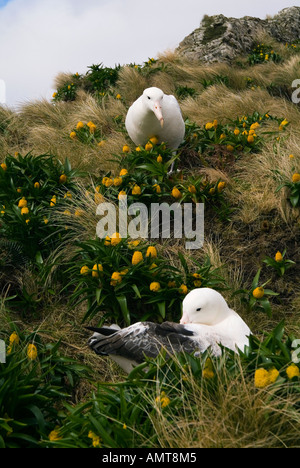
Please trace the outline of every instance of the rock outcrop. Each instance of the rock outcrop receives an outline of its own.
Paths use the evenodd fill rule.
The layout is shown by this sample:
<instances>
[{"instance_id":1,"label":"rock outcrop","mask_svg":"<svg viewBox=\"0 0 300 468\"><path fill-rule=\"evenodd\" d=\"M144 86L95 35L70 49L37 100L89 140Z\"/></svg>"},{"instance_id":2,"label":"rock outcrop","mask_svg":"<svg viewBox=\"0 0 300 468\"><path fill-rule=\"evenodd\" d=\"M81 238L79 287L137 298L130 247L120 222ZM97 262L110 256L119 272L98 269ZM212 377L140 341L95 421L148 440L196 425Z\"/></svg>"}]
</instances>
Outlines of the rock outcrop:
<instances>
[{"instance_id":1,"label":"rock outcrop","mask_svg":"<svg viewBox=\"0 0 300 468\"><path fill-rule=\"evenodd\" d=\"M228 18L222 15L210 16L205 15L202 21L200 27L195 30L180 43L177 51L181 54L193 60L200 60L206 62L229 62L244 53L249 53L253 46L258 35L262 32L266 32L277 41L285 43L294 43L300 39L300 7L296 7L285 8L272 18L263 20L259 18L251 17L247 16L242 18Z\"/></svg>"}]
</instances>

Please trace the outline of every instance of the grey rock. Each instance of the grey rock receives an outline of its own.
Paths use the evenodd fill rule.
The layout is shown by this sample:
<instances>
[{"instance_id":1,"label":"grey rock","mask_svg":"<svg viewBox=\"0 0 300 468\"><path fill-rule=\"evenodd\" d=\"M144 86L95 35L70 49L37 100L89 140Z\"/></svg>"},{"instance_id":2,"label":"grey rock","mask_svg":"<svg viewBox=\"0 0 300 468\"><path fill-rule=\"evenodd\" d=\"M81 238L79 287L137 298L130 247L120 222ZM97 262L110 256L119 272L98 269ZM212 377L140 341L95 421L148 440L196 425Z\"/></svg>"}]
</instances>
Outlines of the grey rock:
<instances>
[{"instance_id":1,"label":"grey rock","mask_svg":"<svg viewBox=\"0 0 300 468\"><path fill-rule=\"evenodd\" d=\"M257 36L261 32L266 32L277 41L285 43L292 43L300 40L300 7L283 8L275 17L263 20L259 18L251 17L247 16L242 18L228 18L223 15L208 16L204 16L199 28L195 30L182 41L177 49L180 54L192 60L199 60L210 63L215 62L230 62L240 55L250 52L256 41Z\"/></svg>"}]
</instances>

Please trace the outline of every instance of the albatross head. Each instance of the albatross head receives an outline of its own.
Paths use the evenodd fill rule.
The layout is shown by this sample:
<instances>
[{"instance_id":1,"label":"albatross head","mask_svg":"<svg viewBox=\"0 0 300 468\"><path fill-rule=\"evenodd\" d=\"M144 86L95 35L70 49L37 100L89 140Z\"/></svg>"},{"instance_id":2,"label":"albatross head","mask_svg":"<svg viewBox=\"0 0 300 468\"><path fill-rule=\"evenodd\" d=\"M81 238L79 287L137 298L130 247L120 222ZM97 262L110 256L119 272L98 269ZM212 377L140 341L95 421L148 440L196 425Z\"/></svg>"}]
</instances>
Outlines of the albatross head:
<instances>
[{"instance_id":1,"label":"albatross head","mask_svg":"<svg viewBox=\"0 0 300 468\"><path fill-rule=\"evenodd\" d=\"M180 322L181 324L196 323L209 325L213 325L221 321L227 317L230 312L230 310L225 300L221 294L210 288L198 288L193 290L187 295L183 301L183 313Z\"/></svg>"},{"instance_id":2,"label":"albatross head","mask_svg":"<svg viewBox=\"0 0 300 468\"><path fill-rule=\"evenodd\" d=\"M158 88L154 87L149 88L145 89L142 96L144 104L152 111L153 111L155 115L159 121L161 125L161 127L163 127L164 121L162 113L162 104L164 95L163 91Z\"/></svg>"}]
</instances>

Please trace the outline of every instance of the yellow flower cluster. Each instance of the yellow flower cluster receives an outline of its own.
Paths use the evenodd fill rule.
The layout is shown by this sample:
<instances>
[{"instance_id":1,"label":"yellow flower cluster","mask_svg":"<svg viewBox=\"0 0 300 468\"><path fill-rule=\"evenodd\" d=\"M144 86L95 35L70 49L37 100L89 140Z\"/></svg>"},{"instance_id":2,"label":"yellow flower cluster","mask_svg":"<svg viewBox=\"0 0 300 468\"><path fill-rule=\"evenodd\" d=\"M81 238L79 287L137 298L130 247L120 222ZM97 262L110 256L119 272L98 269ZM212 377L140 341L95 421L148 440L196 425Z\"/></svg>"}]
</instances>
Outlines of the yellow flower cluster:
<instances>
[{"instance_id":1,"label":"yellow flower cluster","mask_svg":"<svg viewBox=\"0 0 300 468\"><path fill-rule=\"evenodd\" d=\"M92 439L92 444L94 448L100 447L101 445L101 441L100 437L93 432L94 431L89 431L88 436L88 438Z\"/></svg>"},{"instance_id":2,"label":"yellow flower cluster","mask_svg":"<svg viewBox=\"0 0 300 468\"><path fill-rule=\"evenodd\" d=\"M273 368L269 370L263 369L265 368L260 368L255 371L254 381L256 389L257 388L265 388L265 387L270 385L276 381L279 375L278 369L274 368Z\"/></svg>"},{"instance_id":3,"label":"yellow flower cluster","mask_svg":"<svg viewBox=\"0 0 300 468\"><path fill-rule=\"evenodd\" d=\"M160 395L157 398L156 396L155 402L161 406L161 408L163 408L167 407L170 403L171 402L164 391L162 391Z\"/></svg>"}]
</instances>

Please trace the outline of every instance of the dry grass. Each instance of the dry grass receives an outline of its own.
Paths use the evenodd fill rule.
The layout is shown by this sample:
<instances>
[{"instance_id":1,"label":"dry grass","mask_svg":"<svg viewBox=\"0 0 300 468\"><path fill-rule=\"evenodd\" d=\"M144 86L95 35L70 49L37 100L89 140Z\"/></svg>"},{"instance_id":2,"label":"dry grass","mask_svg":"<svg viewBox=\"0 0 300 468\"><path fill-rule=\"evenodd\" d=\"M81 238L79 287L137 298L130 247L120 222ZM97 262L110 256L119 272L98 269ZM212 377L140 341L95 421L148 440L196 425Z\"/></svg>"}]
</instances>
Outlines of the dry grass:
<instances>
[{"instance_id":1,"label":"dry grass","mask_svg":"<svg viewBox=\"0 0 300 468\"><path fill-rule=\"evenodd\" d=\"M239 296L232 296L233 292L250 284L265 255L275 255L277 249L287 246L289 256L299 264L300 254L298 244L300 219L299 210L290 208L285 190L275 193L282 177L289 179L295 170L300 171L299 108L281 97L273 97L265 88L272 82L277 85L290 85L293 80L300 77L299 55L291 57L283 45L279 51L287 60L281 64L269 63L253 67L242 68L220 64L207 65L188 61L172 50L158 56L159 71L143 75L134 68L128 66L121 69L116 89L123 97L120 101L109 95L100 100L80 89L75 103L50 103L44 100L24 104L16 113L0 106L0 124L5 127L5 131L0 130L0 161L4 160L6 154L18 151L24 153L33 150L34 154L51 153L63 161L67 157L75 167L97 175L102 171L114 170L111 156L119 153L127 138L114 118L121 116L124 121L127 109L147 86L159 86L167 93L175 93L178 86L187 86L196 90L195 96L180 100L183 116L200 125L215 119L223 123L240 116L258 111L287 119L291 123L280 142L274 138L265 144L262 153L242 156L230 171L209 167L193 169L193 173L205 173L212 182L221 179L227 182L226 200L234 210L229 223L220 222L216 214L209 213L206 223L205 243L202 249L187 255L183 242L173 239L162 242L157 248L172 265L179 266L178 251L186 255L188 264L192 265L192 258L201 261L208 255L214 268L218 268L228 287L223 293L231 307L243 317L253 331L270 330L274 324L285 317L287 332L299 333L300 289L298 285L299 268L282 280L272 278L273 286L284 293L283 301L275 305L273 318L268 318L263 313L248 314ZM163 413L158 410L153 420L159 439L159 446L165 448L189 447L215 447L248 448L297 446L299 438L299 412L295 411L295 400L293 394L283 399L269 389L258 391L241 373L235 379L229 379L224 372L213 399L192 375L188 375L189 393L185 391L185 380L179 396L184 402L184 412L169 424ZM36 329L47 340L55 342L60 339L65 352L93 368L99 380L119 381L124 377L113 363L92 353L86 345L87 334L81 323L85 310L85 303L77 310L71 309L63 297L46 295L47 287L54 287L56 270L54 266L47 283L42 286L38 285L33 273L28 270L20 279L20 285L38 297L43 296L43 305L37 318L7 312L1 301L0 316L3 324L15 323L30 330ZM78 189L78 198L73 199L72 210L83 209L80 217L73 216L66 221L70 234L69 239L50 257L49 262L66 262L74 255L75 241L94 238L97 221L94 193L86 194L85 182ZM93 121L102 132L105 142L104 146L87 145L70 138L70 133L79 121ZM202 80L212 80L221 75L228 77L229 87L219 83L205 88ZM56 79L57 88L69 80L71 75L62 73ZM58 212L56 222L59 229L65 229L63 214ZM247 89L246 77L251 77L260 88ZM83 383L88 386L81 389L82 394L89 391L89 384ZM264 222L269 226L267 230L261 229ZM271 122L268 131L276 128ZM265 280L272 276L267 271Z\"/></svg>"}]
</instances>

